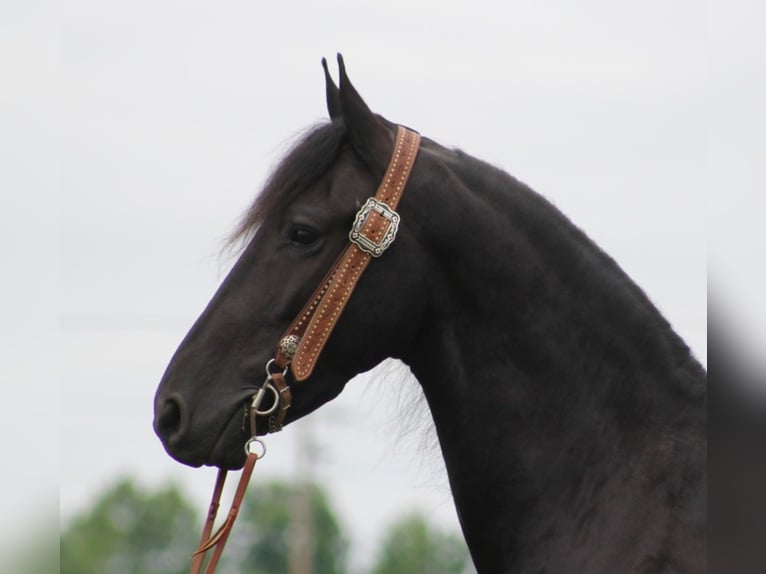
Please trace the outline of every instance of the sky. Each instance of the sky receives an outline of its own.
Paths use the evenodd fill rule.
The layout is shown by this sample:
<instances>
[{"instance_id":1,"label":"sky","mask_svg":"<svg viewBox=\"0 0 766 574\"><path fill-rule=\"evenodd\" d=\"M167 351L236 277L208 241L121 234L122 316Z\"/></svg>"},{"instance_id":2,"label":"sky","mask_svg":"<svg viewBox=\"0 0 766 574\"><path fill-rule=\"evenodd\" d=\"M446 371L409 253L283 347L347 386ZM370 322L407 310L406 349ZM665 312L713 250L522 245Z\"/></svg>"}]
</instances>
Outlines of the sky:
<instances>
[{"instance_id":1,"label":"sky","mask_svg":"<svg viewBox=\"0 0 766 574\"><path fill-rule=\"evenodd\" d=\"M343 52L351 79L374 112L501 167L547 197L611 255L646 292L702 361L706 364L708 254L713 301L739 332L735 339L757 363L766 333L764 329L762 207L766 81L760 54L766 53L759 27L765 9L754 3L704 4L692 1L608 2L604 0L487 2L375 2L136 1L121 4L87 0L4 4L0 16L1 46L0 205L2 216L2 366L4 436L24 438L5 442L6 459L17 461L1 489L59 500L64 522L119 475L134 475L149 486L177 480L205 507L215 471L189 469L169 459L151 430L153 392L171 355L234 261L221 252L226 236L296 135L326 117L321 59ZM350 383L342 396L299 424L268 440L269 450L253 482L293 474L302 448L319 451L311 470L327 486L344 522L355 535L357 564L366 564L385 525L403 511L420 508L445 528L459 529L426 410L405 408L418 397L417 385L395 364ZM8 501L12 512L23 513L23 496Z\"/></svg>"}]
</instances>

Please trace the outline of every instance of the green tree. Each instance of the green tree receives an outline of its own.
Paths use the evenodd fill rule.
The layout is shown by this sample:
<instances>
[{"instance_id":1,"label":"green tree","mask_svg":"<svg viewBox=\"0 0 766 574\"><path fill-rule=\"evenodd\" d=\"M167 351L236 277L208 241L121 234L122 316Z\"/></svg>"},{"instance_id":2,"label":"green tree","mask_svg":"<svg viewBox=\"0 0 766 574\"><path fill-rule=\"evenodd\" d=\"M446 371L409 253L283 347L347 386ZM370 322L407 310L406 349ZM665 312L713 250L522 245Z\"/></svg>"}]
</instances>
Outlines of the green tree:
<instances>
[{"instance_id":1,"label":"green tree","mask_svg":"<svg viewBox=\"0 0 766 574\"><path fill-rule=\"evenodd\" d=\"M172 486L152 491L142 489L129 479L123 479L105 491L91 507L72 519L62 532L60 547L61 574L183 574L188 573L193 550L197 547L202 526L202 519L176 486ZM246 497L218 570L222 573L281 574L310 572L314 574L346 574L348 543L323 489L316 485L293 486L281 481L254 486ZM219 524L229 509L224 501L219 512ZM301 552L296 553L294 546L302 540L304 545ZM308 559L308 564L304 561L301 568L301 556Z\"/></svg>"},{"instance_id":2,"label":"green tree","mask_svg":"<svg viewBox=\"0 0 766 574\"><path fill-rule=\"evenodd\" d=\"M234 550L226 565L242 560L237 568L232 568L230 572L246 572L256 574L286 574L290 572L310 572L314 574L343 574L347 571L348 541L332 509L326 492L318 484L294 485L283 482L273 482L255 486L248 494L240 514L240 520L233 529L231 541ZM301 563L300 553L305 553L304 568L296 565ZM295 549L296 544L305 546Z\"/></svg>"},{"instance_id":3,"label":"green tree","mask_svg":"<svg viewBox=\"0 0 766 574\"><path fill-rule=\"evenodd\" d=\"M466 545L459 536L432 528L421 514L413 513L399 520L393 524L384 538L377 563L372 570L373 574L460 574L465 571L470 559Z\"/></svg>"},{"instance_id":4,"label":"green tree","mask_svg":"<svg viewBox=\"0 0 766 574\"><path fill-rule=\"evenodd\" d=\"M188 572L191 553L198 542L200 523L197 514L178 488L171 486L152 492L141 489L132 480L123 479L107 490L94 504L92 508L75 517L62 533L60 547L61 574L182 574Z\"/></svg>"},{"instance_id":5,"label":"green tree","mask_svg":"<svg viewBox=\"0 0 766 574\"><path fill-rule=\"evenodd\" d=\"M59 538L58 517L53 515L47 506L43 510L32 511L32 517L22 517L14 522L14 528L3 536L0 540L0 571L16 574L52 574L60 572L59 555Z\"/></svg>"}]
</instances>

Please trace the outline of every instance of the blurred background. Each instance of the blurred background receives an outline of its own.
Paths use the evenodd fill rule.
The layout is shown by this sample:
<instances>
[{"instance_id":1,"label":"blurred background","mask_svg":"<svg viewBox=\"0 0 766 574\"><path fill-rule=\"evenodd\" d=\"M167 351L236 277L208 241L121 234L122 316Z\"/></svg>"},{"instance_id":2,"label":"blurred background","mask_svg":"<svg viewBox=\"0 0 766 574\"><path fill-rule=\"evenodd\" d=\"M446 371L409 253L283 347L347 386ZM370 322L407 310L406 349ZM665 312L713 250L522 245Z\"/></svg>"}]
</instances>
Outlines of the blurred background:
<instances>
[{"instance_id":1,"label":"blurred background","mask_svg":"<svg viewBox=\"0 0 766 574\"><path fill-rule=\"evenodd\" d=\"M301 131L326 117L320 57L343 52L351 78L372 110L505 169L550 199L609 253L648 294L705 364L707 360L707 240L712 236L710 271L715 305L745 363L758 373L764 335L762 210L765 85L760 27L765 8L753 3L727 3L727 10L693 1L616 3L603 0L486 2L364 2L144 1L126 3L85 1L4 3L0 15L1 46L0 207L2 215L2 409L4 510L19 520L0 527L0 540L63 535L62 554L72 572L181 572L199 530L216 470L184 468L166 455L151 429L153 392L171 355L234 261L221 252L225 238L285 150ZM279 502L306 508L316 556L334 556L316 572L470 572L438 447L416 383L402 365L390 362L352 382L337 400L268 441L269 453L256 470L250 491L252 508ZM236 561L261 547L282 548L263 571L287 572L290 550L283 547L286 509L278 506L244 516L230 554ZM410 554L435 560L409 569L385 561L411 542L420 545ZM148 562L130 563L127 541L141 548ZM158 534L140 540L137 523ZM262 513L277 517L271 525L257 523ZM273 535L281 541L258 546Z\"/></svg>"}]
</instances>

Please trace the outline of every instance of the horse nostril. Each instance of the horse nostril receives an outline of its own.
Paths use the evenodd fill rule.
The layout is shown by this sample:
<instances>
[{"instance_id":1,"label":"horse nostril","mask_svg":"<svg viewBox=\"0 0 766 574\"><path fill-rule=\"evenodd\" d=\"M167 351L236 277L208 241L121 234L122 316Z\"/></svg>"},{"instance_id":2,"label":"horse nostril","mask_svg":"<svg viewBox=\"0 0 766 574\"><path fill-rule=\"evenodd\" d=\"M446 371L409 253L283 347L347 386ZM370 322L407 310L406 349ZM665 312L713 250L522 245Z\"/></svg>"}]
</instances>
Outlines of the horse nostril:
<instances>
[{"instance_id":1,"label":"horse nostril","mask_svg":"<svg viewBox=\"0 0 766 574\"><path fill-rule=\"evenodd\" d=\"M155 430L162 440L167 443L175 436L182 432L183 413L182 412L182 401L177 396L165 399L155 416Z\"/></svg>"},{"instance_id":2,"label":"horse nostril","mask_svg":"<svg viewBox=\"0 0 766 574\"><path fill-rule=\"evenodd\" d=\"M173 393L166 397L157 398L155 406L154 428L166 451L174 458L180 462L193 466L199 466L204 463L211 446L205 440L205 436L194 435L191 426L192 410L179 393Z\"/></svg>"}]
</instances>

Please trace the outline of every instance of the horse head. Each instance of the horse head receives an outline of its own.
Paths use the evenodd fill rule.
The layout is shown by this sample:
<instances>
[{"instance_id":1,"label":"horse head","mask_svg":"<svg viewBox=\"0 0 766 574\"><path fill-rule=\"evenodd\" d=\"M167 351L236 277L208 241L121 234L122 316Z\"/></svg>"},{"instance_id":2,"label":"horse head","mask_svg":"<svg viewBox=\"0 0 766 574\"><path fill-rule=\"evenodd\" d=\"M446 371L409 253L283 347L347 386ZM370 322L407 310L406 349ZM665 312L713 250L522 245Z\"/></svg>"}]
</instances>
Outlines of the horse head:
<instances>
[{"instance_id":1,"label":"horse head","mask_svg":"<svg viewBox=\"0 0 766 574\"><path fill-rule=\"evenodd\" d=\"M264 369L282 335L346 244L355 215L366 199L373 195L392 155L396 126L371 112L348 78L341 56L339 88L334 84L324 60L327 105L331 121L314 128L293 149L272 174L266 186L243 219L236 235L246 243L241 255L172 358L155 396L155 429L170 456L193 467L205 464L235 469L245 461L242 446L250 434L243 422L244 406L264 380ZM368 269L346 307L309 380L292 383L292 404L287 412L286 423L302 417L338 395L351 377L370 369L387 357L403 357L414 342L428 300L423 251L411 227L402 226L392 247ZM413 199L405 194L401 206L405 220ZM413 176L409 187L416 187L418 175Z\"/></svg>"}]
</instances>

